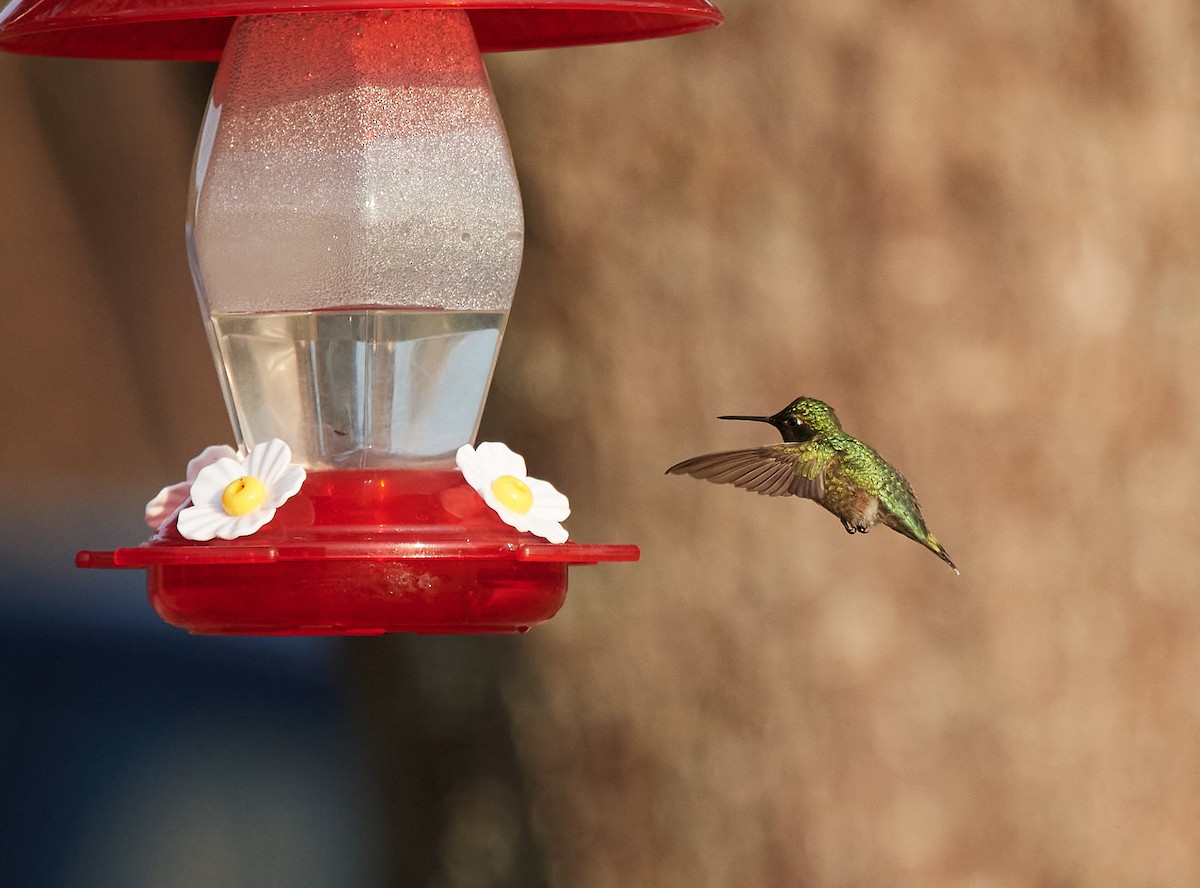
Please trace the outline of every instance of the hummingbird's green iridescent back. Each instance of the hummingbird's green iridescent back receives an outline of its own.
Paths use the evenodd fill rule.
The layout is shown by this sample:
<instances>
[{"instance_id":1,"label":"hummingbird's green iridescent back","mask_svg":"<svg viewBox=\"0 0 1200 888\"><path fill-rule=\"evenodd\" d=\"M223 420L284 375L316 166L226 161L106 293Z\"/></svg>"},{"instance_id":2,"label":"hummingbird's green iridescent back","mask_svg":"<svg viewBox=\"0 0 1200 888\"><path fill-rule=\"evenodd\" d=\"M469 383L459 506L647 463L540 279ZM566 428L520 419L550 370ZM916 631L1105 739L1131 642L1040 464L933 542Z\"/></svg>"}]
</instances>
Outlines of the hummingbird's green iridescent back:
<instances>
[{"instance_id":1,"label":"hummingbird's green iridescent back","mask_svg":"<svg viewBox=\"0 0 1200 888\"><path fill-rule=\"evenodd\" d=\"M813 499L840 519L848 533L865 533L878 522L924 545L958 571L944 549L926 527L914 492L905 478L874 449L843 431L834 411L821 400L800 397L774 416L726 416L720 418L767 422L779 429L784 442L757 448L706 455L687 460L668 469L668 473L685 474L719 483L728 483L766 495L796 495Z\"/></svg>"}]
</instances>

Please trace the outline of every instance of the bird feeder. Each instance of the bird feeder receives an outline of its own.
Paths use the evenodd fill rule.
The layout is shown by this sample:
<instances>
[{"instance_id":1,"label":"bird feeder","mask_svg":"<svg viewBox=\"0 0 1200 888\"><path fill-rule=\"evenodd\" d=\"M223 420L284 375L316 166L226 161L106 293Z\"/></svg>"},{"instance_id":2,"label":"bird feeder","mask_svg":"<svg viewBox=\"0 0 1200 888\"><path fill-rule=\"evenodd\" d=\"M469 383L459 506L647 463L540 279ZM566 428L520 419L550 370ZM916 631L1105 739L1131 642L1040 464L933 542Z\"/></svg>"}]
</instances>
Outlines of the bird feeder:
<instances>
[{"instance_id":1,"label":"bird feeder","mask_svg":"<svg viewBox=\"0 0 1200 888\"><path fill-rule=\"evenodd\" d=\"M150 541L111 552L83 551L76 560L83 567L146 569L150 601L165 621L199 634L348 634L522 631L553 616L565 599L568 566L638 559L636 545L585 545L537 528L540 501L565 508L565 498L524 473L524 463L500 444L472 447L516 286L523 245L523 212L508 144L480 53L667 36L714 26L722 17L706 0L315 0L12 0L0 10L0 49L33 54L134 59L220 60L196 152L186 236L193 272L238 450L211 454ZM487 474L496 459L510 468Z\"/></svg>"}]
</instances>

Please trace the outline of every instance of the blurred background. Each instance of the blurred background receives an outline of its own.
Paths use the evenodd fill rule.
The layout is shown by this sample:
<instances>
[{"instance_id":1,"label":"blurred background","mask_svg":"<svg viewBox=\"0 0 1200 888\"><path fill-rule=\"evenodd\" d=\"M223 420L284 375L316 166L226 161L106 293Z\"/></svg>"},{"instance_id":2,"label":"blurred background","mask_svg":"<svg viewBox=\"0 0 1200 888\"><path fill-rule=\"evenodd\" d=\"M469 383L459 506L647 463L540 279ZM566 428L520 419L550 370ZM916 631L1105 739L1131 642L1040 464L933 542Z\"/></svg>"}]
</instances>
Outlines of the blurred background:
<instances>
[{"instance_id":1,"label":"blurred background","mask_svg":"<svg viewBox=\"0 0 1200 888\"><path fill-rule=\"evenodd\" d=\"M480 438L505 440L572 499L575 539L641 544L642 562L573 571L567 605L553 621L521 638L201 639L156 622L137 574L74 571L73 551L140 541L142 504L205 445L231 438L185 263L183 225L189 164L212 66L0 58L0 533L0 777L4 801L0 882L17 885L776 886L1175 886L1200 883L1200 225L1200 11L1188 0L1040 2L726 0L726 25L701 35L635 44L489 56L525 199L528 252ZM769 428L717 422L719 413L772 413L800 393L821 398L907 475L963 576L895 533L850 537L819 507L662 475L667 465L702 452L769 442Z\"/></svg>"}]
</instances>

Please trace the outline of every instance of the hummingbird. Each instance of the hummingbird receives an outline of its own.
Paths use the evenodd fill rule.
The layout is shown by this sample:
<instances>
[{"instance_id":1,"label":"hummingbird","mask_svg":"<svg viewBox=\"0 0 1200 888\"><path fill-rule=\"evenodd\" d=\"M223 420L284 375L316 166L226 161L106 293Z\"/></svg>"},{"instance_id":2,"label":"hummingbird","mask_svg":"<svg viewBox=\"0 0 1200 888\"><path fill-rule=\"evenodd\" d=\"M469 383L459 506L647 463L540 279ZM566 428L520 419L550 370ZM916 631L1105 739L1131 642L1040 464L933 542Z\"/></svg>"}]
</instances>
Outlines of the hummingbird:
<instances>
[{"instance_id":1,"label":"hummingbird","mask_svg":"<svg viewBox=\"0 0 1200 888\"><path fill-rule=\"evenodd\" d=\"M816 398L799 397L772 416L720 416L722 420L756 421L774 425L784 441L755 448L701 455L676 464L667 470L667 474L688 475L718 483L726 483L764 495L777 496L792 495L812 499L839 518L848 534L865 533L879 522L928 548L959 574L956 566L935 536L928 531L910 482L871 447L845 432L832 407Z\"/></svg>"}]
</instances>

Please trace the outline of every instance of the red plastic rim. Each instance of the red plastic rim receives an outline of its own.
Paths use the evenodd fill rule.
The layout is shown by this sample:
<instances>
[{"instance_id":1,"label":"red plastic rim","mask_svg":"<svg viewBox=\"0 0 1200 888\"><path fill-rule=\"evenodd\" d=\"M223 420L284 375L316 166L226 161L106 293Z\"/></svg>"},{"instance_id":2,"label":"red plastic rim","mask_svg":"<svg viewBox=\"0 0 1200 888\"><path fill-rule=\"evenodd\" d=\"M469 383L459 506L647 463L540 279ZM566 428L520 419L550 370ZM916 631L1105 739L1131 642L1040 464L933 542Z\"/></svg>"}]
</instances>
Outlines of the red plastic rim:
<instances>
[{"instance_id":1,"label":"red plastic rim","mask_svg":"<svg viewBox=\"0 0 1200 888\"><path fill-rule=\"evenodd\" d=\"M280 508L272 522L251 537L198 543L182 539L172 521L145 545L107 552L83 551L76 558L80 567L146 569L149 599L163 620L197 634L376 634L386 632L521 632L552 617L565 601L567 566L639 559L636 545L551 544L504 525L455 471L312 471L300 492Z\"/></svg>"},{"instance_id":2,"label":"red plastic rim","mask_svg":"<svg viewBox=\"0 0 1200 888\"><path fill-rule=\"evenodd\" d=\"M719 25L724 17L708 0L415 0L317 0L308 4L275 0L13 0L0 8L0 49L31 54L79 57L211 61L219 59L234 20L241 15L383 9L466 8L482 52L486 52L614 42L677 35Z\"/></svg>"}]
</instances>

